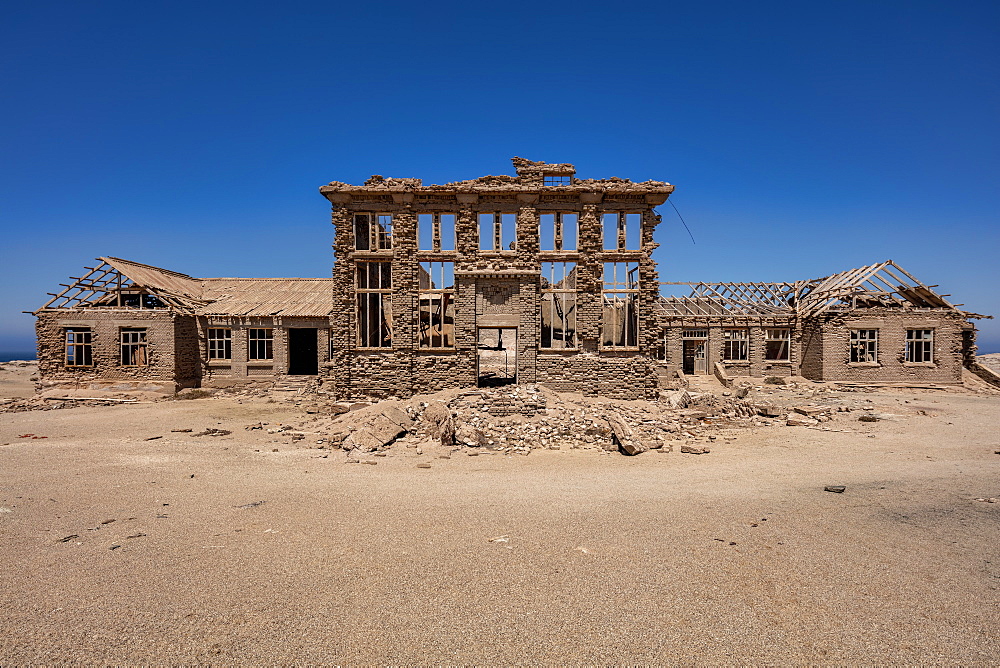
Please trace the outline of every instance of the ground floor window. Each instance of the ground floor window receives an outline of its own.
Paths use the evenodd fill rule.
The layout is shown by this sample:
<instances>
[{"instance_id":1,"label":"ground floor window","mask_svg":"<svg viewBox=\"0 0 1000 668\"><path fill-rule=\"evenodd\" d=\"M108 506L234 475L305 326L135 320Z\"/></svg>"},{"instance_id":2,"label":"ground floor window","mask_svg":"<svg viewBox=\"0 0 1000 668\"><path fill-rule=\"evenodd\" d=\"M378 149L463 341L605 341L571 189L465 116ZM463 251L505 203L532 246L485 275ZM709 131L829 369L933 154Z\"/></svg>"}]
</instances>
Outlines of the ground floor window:
<instances>
[{"instance_id":1,"label":"ground floor window","mask_svg":"<svg viewBox=\"0 0 1000 668\"><path fill-rule=\"evenodd\" d=\"M929 362L933 362L933 329L908 329L906 334L905 351L905 361L913 363Z\"/></svg>"},{"instance_id":2,"label":"ground floor window","mask_svg":"<svg viewBox=\"0 0 1000 668\"><path fill-rule=\"evenodd\" d=\"M749 331L746 329L725 329L723 332L723 361L748 361L748 354Z\"/></svg>"},{"instance_id":3,"label":"ground floor window","mask_svg":"<svg viewBox=\"0 0 1000 668\"><path fill-rule=\"evenodd\" d=\"M228 360L232 359L232 330L228 328L209 328L207 332L208 348L208 359L221 359Z\"/></svg>"},{"instance_id":4,"label":"ground floor window","mask_svg":"<svg viewBox=\"0 0 1000 668\"><path fill-rule=\"evenodd\" d=\"M273 329L269 328L251 328L249 331L248 344L249 342L248 360L273 360Z\"/></svg>"},{"instance_id":5,"label":"ground floor window","mask_svg":"<svg viewBox=\"0 0 1000 668\"><path fill-rule=\"evenodd\" d=\"M858 329L850 331L850 362L855 363L877 363L878 335L878 329Z\"/></svg>"},{"instance_id":6,"label":"ground floor window","mask_svg":"<svg viewBox=\"0 0 1000 668\"><path fill-rule=\"evenodd\" d=\"M638 347L638 304L639 294L638 263L632 262L604 262L603 275L601 345L606 348Z\"/></svg>"},{"instance_id":7,"label":"ground floor window","mask_svg":"<svg viewBox=\"0 0 1000 668\"><path fill-rule=\"evenodd\" d=\"M68 328L65 330L66 338L66 366L92 366L92 332L90 328Z\"/></svg>"},{"instance_id":8,"label":"ground floor window","mask_svg":"<svg viewBox=\"0 0 1000 668\"><path fill-rule=\"evenodd\" d=\"M454 332L455 314L454 271L454 262L419 262L419 296L418 347L423 348L453 348L455 344Z\"/></svg>"},{"instance_id":9,"label":"ground floor window","mask_svg":"<svg viewBox=\"0 0 1000 668\"><path fill-rule=\"evenodd\" d=\"M126 366L144 366L148 364L147 349L146 328L121 328L120 333L121 365Z\"/></svg>"},{"instance_id":10,"label":"ground floor window","mask_svg":"<svg viewBox=\"0 0 1000 668\"><path fill-rule=\"evenodd\" d=\"M392 346L392 300L391 262L359 262L356 267L357 329L357 346L363 348L387 348Z\"/></svg>"},{"instance_id":11,"label":"ground floor window","mask_svg":"<svg viewBox=\"0 0 1000 668\"><path fill-rule=\"evenodd\" d=\"M541 336L540 347L544 349L572 349L577 347L576 336L577 325L576 262L542 262L540 293L541 306L540 313Z\"/></svg>"},{"instance_id":12,"label":"ground floor window","mask_svg":"<svg viewBox=\"0 0 1000 668\"><path fill-rule=\"evenodd\" d=\"M786 328L770 328L765 330L765 360L778 361L787 361L790 359L789 355L790 345L790 329Z\"/></svg>"}]
</instances>

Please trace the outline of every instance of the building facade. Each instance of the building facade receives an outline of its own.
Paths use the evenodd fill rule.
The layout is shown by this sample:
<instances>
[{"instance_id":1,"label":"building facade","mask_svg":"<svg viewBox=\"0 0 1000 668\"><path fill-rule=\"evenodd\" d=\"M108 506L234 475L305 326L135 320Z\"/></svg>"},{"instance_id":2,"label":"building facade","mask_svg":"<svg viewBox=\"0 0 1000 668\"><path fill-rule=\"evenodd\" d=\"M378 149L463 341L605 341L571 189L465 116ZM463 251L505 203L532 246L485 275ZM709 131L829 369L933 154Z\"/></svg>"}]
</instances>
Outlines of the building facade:
<instances>
[{"instance_id":1,"label":"building facade","mask_svg":"<svg viewBox=\"0 0 1000 668\"><path fill-rule=\"evenodd\" d=\"M653 398L660 387L686 375L793 376L833 381L958 383L975 350L974 314L958 309L890 260L813 280L784 283L661 283L653 257L657 211L674 190L667 182L577 178L574 166L513 159L516 176L492 176L427 187L420 180L373 177L360 187L336 181L319 189L332 206L334 266L332 278L199 278L118 258L103 258L36 312L41 386L101 391L152 390L170 393L181 388L271 384L289 379L314 379L338 398L405 396L454 387L538 383L557 390L628 399Z\"/></svg>"}]
</instances>

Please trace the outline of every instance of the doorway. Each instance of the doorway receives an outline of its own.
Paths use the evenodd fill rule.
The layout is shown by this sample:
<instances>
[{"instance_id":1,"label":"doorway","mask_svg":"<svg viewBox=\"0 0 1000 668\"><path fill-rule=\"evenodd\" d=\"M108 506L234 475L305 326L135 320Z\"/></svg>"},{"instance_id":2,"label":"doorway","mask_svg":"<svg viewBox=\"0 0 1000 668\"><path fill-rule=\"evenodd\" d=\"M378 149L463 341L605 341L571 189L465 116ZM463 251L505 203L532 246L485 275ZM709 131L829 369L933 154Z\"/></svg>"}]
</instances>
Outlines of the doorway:
<instances>
[{"instance_id":1,"label":"doorway","mask_svg":"<svg viewBox=\"0 0 1000 668\"><path fill-rule=\"evenodd\" d=\"M318 375L318 328L289 328L288 333L288 356L289 364L288 371L289 375Z\"/></svg>"},{"instance_id":2,"label":"doorway","mask_svg":"<svg viewBox=\"0 0 1000 668\"><path fill-rule=\"evenodd\" d=\"M496 327L492 328L480 327L478 330L477 343L478 373L478 387L494 387L516 383L517 353L517 329L513 327Z\"/></svg>"},{"instance_id":3,"label":"doorway","mask_svg":"<svg viewBox=\"0 0 1000 668\"><path fill-rule=\"evenodd\" d=\"M694 375L703 375L708 373L707 368L707 340L703 339L685 339L683 342L683 370L685 374Z\"/></svg>"}]
</instances>

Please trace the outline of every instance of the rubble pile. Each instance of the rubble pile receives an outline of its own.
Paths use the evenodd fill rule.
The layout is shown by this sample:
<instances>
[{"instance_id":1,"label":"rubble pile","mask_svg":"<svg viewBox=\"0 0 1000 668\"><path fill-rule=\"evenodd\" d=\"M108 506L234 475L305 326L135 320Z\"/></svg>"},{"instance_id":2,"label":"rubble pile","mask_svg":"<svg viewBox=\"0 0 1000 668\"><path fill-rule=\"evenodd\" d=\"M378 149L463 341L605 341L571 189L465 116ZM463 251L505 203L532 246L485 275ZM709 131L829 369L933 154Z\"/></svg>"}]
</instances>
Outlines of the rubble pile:
<instances>
[{"instance_id":1,"label":"rubble pile","mask_svg":"<svg viewBox=\"0 0 1000 668\"><path fill-rule=\"evenodd\" d=\"M322 447L341 448L356 457L397 447L415 449L418 455L433 450L445 453L465 449L481 449L510 454L527 454L536 449L578 449L634 455L653 450L665 452L676 450L698 454L710 452L706 445L719 438L719 429L789 425L789 414L817 425L836 409L824 406L798 413L772 404L758 405L742 391L733 396L677 391L664 394L659 402L615 400L569 393L558 393L533 384L445 391L430 395L416 396L408 401L390 400L373 403L333 404L301 427L303 433L318 437Z\"/></svg>"}]
</instances>

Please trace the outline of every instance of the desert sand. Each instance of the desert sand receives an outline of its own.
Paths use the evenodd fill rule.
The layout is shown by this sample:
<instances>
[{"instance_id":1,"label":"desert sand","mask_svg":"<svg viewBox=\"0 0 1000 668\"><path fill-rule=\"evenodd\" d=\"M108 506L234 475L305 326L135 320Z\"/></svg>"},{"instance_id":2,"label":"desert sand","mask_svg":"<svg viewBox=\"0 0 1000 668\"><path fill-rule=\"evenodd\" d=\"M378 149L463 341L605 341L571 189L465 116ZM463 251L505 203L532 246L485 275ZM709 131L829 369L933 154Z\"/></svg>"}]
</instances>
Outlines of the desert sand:
<instances>
[{"instance_id":1,"label":"desert sand","mask_svg":"<svg viewBox=\"0 0 1000 668\"><path fill-rule=\"evenodd\" d=\"M858 422L856 413L838 414L827 431L797 427L742 430L735 440L719 440L706 455L649 452L633 457L595 451L537 450L527 456L457 451L448 460L393 447L376 465L348 464L346 453L244 426L257 420L274 424L301 419L301 408L263 399L217 398L0 414L0 663L163 663L496 664L945 663L1000 664L1000 501L1000 420L1000 397L962 392L901 390L860 396L889 417L875 423ZM230 430L230 435L192 437L206 428ZM846 486L841 494L823 491L829 484Z\"/></svg>"}]
</instances>

